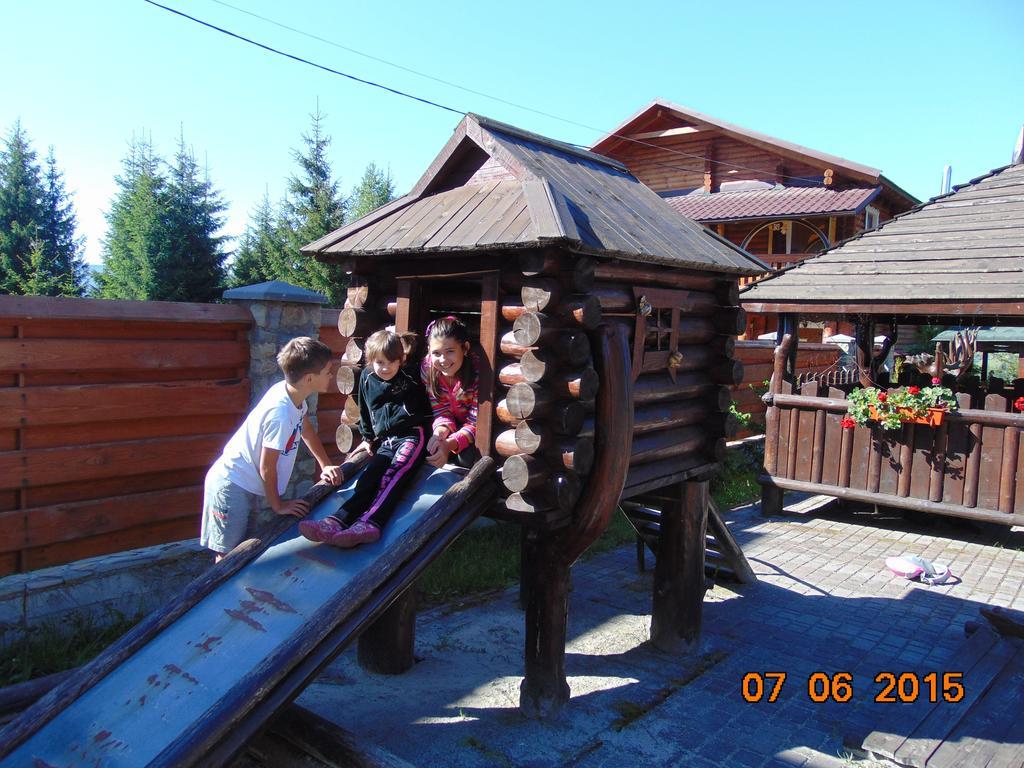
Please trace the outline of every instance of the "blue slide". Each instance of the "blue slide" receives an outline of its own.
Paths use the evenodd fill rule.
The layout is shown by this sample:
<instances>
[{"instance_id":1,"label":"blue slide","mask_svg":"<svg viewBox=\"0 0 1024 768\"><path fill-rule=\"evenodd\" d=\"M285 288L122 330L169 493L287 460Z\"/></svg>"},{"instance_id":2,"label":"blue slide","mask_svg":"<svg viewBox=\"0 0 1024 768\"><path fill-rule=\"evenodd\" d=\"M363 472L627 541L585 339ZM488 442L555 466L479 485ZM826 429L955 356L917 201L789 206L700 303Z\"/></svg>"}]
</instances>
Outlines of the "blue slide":
<instances>
[{"instance_id":1,"label":"blue slide","mask_svg":"<svg viewBox=\"0 0 1024 768\"><path fill-rule=\"evenodd\" d=\"M223 763L281 707L294 698L319 670L392 602L439 553L485 508L495 491L492 460L483 458L467 475L424 465L378 542L346 551L302 539L294 524L250 562L224 578L198 602L101 676L93 663L53 691L0 732L0 764L5 768L210 765ZM352 480L315 506L311 515L320 519L336 511L354 487Z\"/></svg>"}]
</instances>

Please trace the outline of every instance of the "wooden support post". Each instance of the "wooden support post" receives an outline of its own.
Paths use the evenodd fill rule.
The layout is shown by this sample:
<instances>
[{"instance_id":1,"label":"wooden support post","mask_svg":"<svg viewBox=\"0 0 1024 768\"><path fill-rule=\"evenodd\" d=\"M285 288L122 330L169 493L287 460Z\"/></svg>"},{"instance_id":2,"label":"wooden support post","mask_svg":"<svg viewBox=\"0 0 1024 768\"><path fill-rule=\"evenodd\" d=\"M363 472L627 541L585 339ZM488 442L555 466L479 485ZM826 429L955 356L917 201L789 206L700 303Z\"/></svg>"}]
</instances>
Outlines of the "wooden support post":
<instances>
[{"instance_id":1,"label":"wooden support post","mask_svg":"<svg viewBox=\"0 0 1024 768\"><path fill-rule=\"evenodd\" d=\"M395 600L389 608L359 636L357 658L360 665L365 670L379 674L394 675L402 674L412 668L415 662L415 621L417 601L415 588L410 588Z\"/></svg>"},{"instance_id":2,"label":"wooden support post","mask_svg":"<svg viewBox=\"0 0 1024 768\"><path fill-rule=\"evenodd\" d=\"M863 387L874 386L874 381L872 367L874 355L873 351L875 323L871 318L860 318L855 324L856 346L856 357L860 382Z\"/></svg>"},{"instance_id":3,"label":"wooden support post","mask_svg":"<svg viewBox=\"0 0 1024 768\"><path fill-rule=\"evenodd\" d=\"M661 531L655 569L651 632L651 642L657 649L669 652L683 651L692 653L699 651L703 600L706 589L704 561L708 514L708 480L687 481L668 490L670 498L661 514Z\"/></svg>"},{"instance_id":4,"label":"wooden support post","mask_svg":"<svg viewBox=\"0 0 1024 768\"><path fill-rule=\"evenodd\" d=\"M476 445L481 454L485 456L492 455L493 449L495 406L495 385L497 374L497 360L499 341L499 325L500 273L495 272L482 278L480 340L481 351L478 390L478 411Z\"/></svg>"},{"instance_id":5,"label":"wooden support post","mask_svg":"<svg viewBox=\"0 0 1024 768\"><path fill-rule=\"evenodd\" d=\"M557 713L563 704L569 700L570 690L565 677L565 646L567 629L568 596L570 589L570 569L563 559L556 540L547 533L529 531L524 542L522 570L525 589L526 633L525 654L525 675L520 688L520 711L528 718L545 719Z\"/></svg>"}]
</instances>

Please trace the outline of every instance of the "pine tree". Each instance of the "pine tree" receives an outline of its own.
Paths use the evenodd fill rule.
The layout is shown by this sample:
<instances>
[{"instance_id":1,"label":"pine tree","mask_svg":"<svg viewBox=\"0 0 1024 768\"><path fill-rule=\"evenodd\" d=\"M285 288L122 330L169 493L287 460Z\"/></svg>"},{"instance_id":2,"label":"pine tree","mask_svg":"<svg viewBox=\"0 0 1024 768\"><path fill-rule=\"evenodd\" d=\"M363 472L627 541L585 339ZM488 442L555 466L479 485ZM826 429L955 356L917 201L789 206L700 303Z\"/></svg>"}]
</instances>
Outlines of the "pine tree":
<instances>
[{"instance_id":1,"label":"pine tree","mask_svg":"<svg viewBox=\"0 0 1024 768\"><path fill-rule=\"evenodd\" d=\"M360 183L353 189L350 197L351 219L356 220L370 213L380 207L395 199L393 182L390 171L386 172L379 170L373 162L367 165Z\"/></svg>"},{"instance_id":2,"label":"pine tree","mask_svg":"<svg viewBox=\"0 0 1024 768\"><path fill-rule=\"evenodd\" d=\"M232 266L231 285L242 286L278 279L289 279L288 271L285 266L286 260L286 236L267 193L253 212Z\"/></svg>"},{"instance_id":3,"label":"pine tree","mask_svg":"<svg viewBox=\"0 0 1024 768\"><path fill-rule=\"evenodd\" d=\"M332 178L332 172L327 155L331 139L322 133L321 124L325 116L318 110L312 117L311 132L302 136L306 151L293 150L293 157L299 166L300 174L289 177L283 217L286 228L287 254L284 273L280 279L324 293L332 305L340 307L344 301L347 278L340 266L322 263L300 254L300 248L342 226L346 218L346 201L338 194L339 181Z\"/></svg>"},{"instance_id":4,"label":"pine tree","mask_svg":"<svg viewBox=\"0 0 1024 768\"><path fill-rule=\"evenodd\" d=\"M50 284L61 287L59 295L82 296L89 278L83 255L83 240L76 235L77 220L70 198L65 189L63 175L57 166L54 150L51 145L46 161L45 188L43 203L45 216L42 231L43 244L46 256L45 267L52 279Z\"/></svg>"},{"instance_id":5,"label":"pine tree","mask_svg":"<svg viewBox=\"0 0 1024 768\"><path fill-rule=\"evenodd\" d=\"M227 207L207 175L201 174L193 153L181 136L173 165L170 169L165 201L167 247L161 252L162 260L157 269L154 294L148 298L160 300L209 302L219 298L224 288L226 255L222 248L225 238L216 234L224 224L223 213Z\"/></svg>"},{"instance_id":6,"label":"pine tree","mask_svg":"<svg viewBox=\"0 0 1024 768\"><path fill-rule=\"evenodd\" d=\"M0 155L0 290L6 293L20 293L20 285L26 276L26 270L40 235L39 228L44 216L44 190L35 151L31 147L26 133L18 120L14 125Z\"/></svg>"},{"instance_id":7,"label":"pine tree","mask_svg":"<svg viewBox=\"0 0 1024 768\"><path fill-rule=\"evenodd\" d=\"M158 266L165 263L167 246L165 220L165 207L166 181L160 169L161 162L149 141L143 138L133 138L126 157L122 162L123 172L115 178L119 190L107 214L108 232L103 244L103 267L99 277L99 293L103 298L144 300L152 298L156 292Z\"/></svg>"},{"instance_id":8,"label":"pine tree","mask_svg":"<svg viewBox=\"0 0 1024 768\"><path fill-rule=\"evenodd\" d=\"M0 156L0 290L10 293L77 296L83 293L87 278L82 251L82 240L76 237L76 217L52 148L47 155L44 175L36 160L36 154L19 122L14 127Z\"/></svg>"}]
</instances>

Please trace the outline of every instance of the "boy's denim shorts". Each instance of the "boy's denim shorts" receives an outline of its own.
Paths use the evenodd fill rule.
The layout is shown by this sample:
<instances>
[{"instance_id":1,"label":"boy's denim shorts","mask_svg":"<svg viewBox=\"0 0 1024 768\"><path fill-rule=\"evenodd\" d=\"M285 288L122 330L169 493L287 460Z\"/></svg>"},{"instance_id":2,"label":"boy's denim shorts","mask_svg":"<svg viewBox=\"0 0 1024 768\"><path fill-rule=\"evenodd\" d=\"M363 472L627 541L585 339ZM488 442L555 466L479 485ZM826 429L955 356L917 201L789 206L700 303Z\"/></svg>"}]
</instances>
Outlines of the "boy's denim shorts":
<instances>
[{"instance_id":1,"label":"boy's denim shorts","mask_svg":"<svg viewBox=\"0 0 1024 768\"><path fill-rule=\"evenodd\" d=\"M204 486L204 497L200 539L201 545L218 553L227 553L244 540L250 515L258 509L258 496L243 489L226 478L223 471L218 465L214 465L207 473Z\"/></svg>"}]
</instances>

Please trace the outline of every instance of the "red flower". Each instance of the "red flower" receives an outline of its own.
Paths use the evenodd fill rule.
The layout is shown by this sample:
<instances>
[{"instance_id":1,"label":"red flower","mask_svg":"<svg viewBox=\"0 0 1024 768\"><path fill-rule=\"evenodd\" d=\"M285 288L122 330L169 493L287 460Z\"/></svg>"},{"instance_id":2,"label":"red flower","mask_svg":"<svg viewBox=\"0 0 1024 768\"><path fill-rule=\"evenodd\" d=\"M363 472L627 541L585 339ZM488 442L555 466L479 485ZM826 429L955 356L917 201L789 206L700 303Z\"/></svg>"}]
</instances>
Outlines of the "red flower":
<instances>
[{"instance_id":1,"label":"red flower","mask_svg":"<svg viewBox=\"0 0 1024 768\"><path fill-rule=\"evenodd\" d=\"M882 403L886 402L888 395L884 392L880 392L877 396L878 402Z\"/></svg>"},{"instance_id":2,"label":"red flower","mask_svg":"<svg viewBox=\"0 0 1024 768\"><path fill-rule=\"evenodd\" d=\"M856 426L856 422L852 417L847 416L841 420L841 427L844 429L852 429ZM1022 397L1021 400L1024 400Z\"/></svg>"},{"instance_id":3,"label":"red flower","mask_svg":"<svg viewBox=\"0 0 1024 768\"><path fill-rule=\"evenodd\" d=\"M907 389L907 393L911 395L918 395L920 392L920 388L916 386L909 386Z\"/></svg>"},{"instance_id":4,"label":"red flower","mask_svg":"<svg viewBox=\"0 0 1024 768\"><path fill-rule=\"evenodd\" d=\"M1024 396L1017 398L1014 402L1014 407L1016 410L1024 412Z\"/></svg>"}]
</instances>

